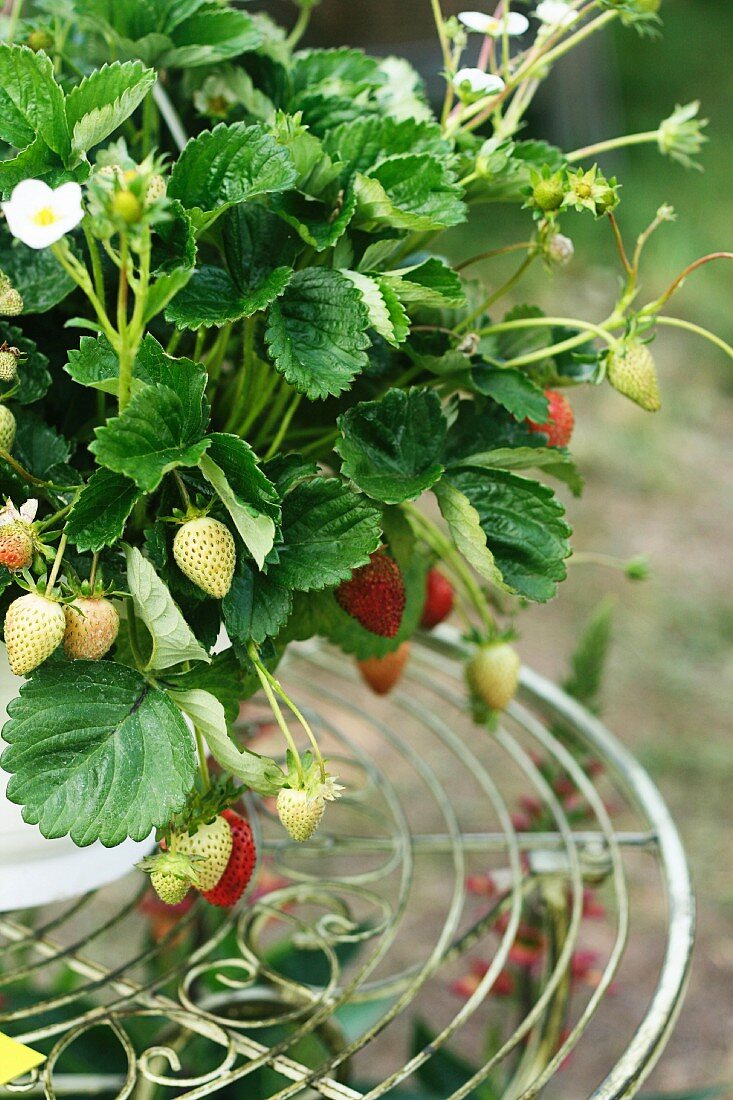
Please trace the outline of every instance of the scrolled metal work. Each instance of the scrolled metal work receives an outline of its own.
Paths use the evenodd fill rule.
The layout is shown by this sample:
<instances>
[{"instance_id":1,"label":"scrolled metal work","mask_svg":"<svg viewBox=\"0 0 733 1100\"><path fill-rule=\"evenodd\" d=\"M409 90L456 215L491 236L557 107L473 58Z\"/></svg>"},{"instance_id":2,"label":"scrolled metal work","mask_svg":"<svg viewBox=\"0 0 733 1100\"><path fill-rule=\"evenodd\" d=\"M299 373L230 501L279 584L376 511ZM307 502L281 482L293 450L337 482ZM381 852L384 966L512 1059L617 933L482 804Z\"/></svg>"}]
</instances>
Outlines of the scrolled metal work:
<instances>
[{"instance_id":1,"label":"scrolled metal work","mask_svg":"<svg viewBox=\"0 0 733 1100\"><path fill-rule=\"evenodd\" d=\"M583 1068L583 1051L592 1050L592 1100L618 1100L636 1095L665 1045L682 1001L691 952L693 905L685 859L674 825L647 774L601 723L545 679L525 669L520 697L494 734L471 723L459 674L460 641L447 630L416 648L408 677L387 702L366 695L348 661L320 646L303 647L285 664L281 675L305 701L349 794L330 809L321 831L304 847L287 843L268 806L250 807L262 859L253 894L226 918L200 903L154 931L138 910L143 876L36 916L0 916L0 1029L48 1053L48 1060L34 1075L0 1089L0 1095L61 1097L106 1096L139 1100L251 1095L283 1100L290 1097L362 1100L401 1096L401 1088L422 1079L450 1048L478 1067L450 1086L450 1100L471 1096L489 1079L505 1100L525 1100L538 1095L579 1096L570 1069L557 1076L572 1049ZM648 894L651 881L658 885L657 944L663 940L654 986L614 1051L597 1042L612 982L623 982L632 904L641 881ZM532 993L512 1018L493 996L522 939L529 913L545 948L526 988ZM607 913L593 989L583 995L572 987L573 961L587 931L584 910L588 884L596 885ZM448 988L470 959L482 961L460 1002ZM542 828L525 828L512 811L516 797L531 802ZM483 898L465 887L476 874L492 887ZM246 719L267 737L256 710ZM581 762L591 756L599 764L592 771ZM409 1033L415 1015L426 1025Z\"/></svg>"}]
</instances>

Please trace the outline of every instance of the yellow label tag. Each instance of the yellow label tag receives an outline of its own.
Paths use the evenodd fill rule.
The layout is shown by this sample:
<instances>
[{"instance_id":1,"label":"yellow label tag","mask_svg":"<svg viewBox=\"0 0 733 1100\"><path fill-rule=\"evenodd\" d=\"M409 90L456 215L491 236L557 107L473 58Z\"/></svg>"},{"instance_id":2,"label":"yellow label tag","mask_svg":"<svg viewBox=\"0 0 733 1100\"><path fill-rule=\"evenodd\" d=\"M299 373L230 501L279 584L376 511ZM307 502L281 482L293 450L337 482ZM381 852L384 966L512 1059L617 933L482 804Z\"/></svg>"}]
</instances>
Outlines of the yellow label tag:
<instances>
[{"instance_id":1,"label":"yellow label tag","mask_svg":"<svg viewBox=\"0 0 733 1100\"><path fill-rule=\"evenodd\" d=\"M32 1069L45 1061L46 1056L0 1033L0 1085L5 1084L28 1073Z\"/></svg>"}]
</instances>

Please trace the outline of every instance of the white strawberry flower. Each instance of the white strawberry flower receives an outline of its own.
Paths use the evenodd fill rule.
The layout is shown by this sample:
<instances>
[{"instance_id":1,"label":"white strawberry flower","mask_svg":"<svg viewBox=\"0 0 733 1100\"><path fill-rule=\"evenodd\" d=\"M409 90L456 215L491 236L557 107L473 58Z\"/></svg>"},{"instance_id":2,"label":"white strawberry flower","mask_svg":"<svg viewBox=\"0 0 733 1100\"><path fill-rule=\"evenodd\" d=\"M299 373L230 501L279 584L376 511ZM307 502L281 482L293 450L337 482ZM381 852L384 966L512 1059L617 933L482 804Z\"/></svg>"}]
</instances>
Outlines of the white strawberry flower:
<instances>
[{"instance_id":1,"label":"white strawberry flower","mask_svg":"<svg viewBox=\"0 0 733 1100\"><path fill-rule=\"evenodd\" d=\"M84 215L81 186L74 182L68 182L54 189L41 180L27 179L16 185L9 200L1 204L10 232L28 246L36 250L45 249L56 242L78 225Z\"/></svg>"},{"instance_id":2,"label":"white strawberry flower","mask_svg":"<svg viewBox=\"0 0 733 1100\"><path fill-rule=\"evenodd\" d=\"M5 507L0 510L0 527L19 521L23 521L29 524L33 523L37 513L39 502L37 499L31 499L25 502L17 509L11 500L7 498Z\"/></svg>"},{"instance_id":3,"label":"white strawberry flower","mask_svg":"<svg viewBox=\"0 0 733 1100\"><path fill-rule=\"evenodd\" d=\"M523 15L516 12L510 12L500 18L485 13L474 11L459 12L458 18L468 30L494 38L502 36L505 32L508 36L522 36L529 27L529 20Z\"/></svg>"},{"instance_id":4,"label":"white strawberry flower","mask_svg":"<svg viewBox=\"0 0 733 1100\"><path fill-rule=\"evenodd\" d=\"M503 91L505 87L505 81L500 77L477 68L461 68L453 78L453 84L459 95L475 98Z\"/></svg>"},{"instance_id":5,"label":"white strawberry flower","mask_svg":"<svg viewBox=\"0 0 733 1100\"><path fill-rule=\"evenodd\" d=\"M546 26L554 28L571 26L578 19L578 12L565 0L543 0L538 5L534 14Z\"/></svg>"},{"instance_id":6,"label":"white strawberry flower","mask_svg":"<svg viewBox=\"0 0 733 1100\"><path fill-rule=\"evenodd\" d=\"M345 787L337 782L337 777L329 775L320 783L315 797L320 797L327 801L334 801L338 798Z\"/></svg>"}]
</instances>

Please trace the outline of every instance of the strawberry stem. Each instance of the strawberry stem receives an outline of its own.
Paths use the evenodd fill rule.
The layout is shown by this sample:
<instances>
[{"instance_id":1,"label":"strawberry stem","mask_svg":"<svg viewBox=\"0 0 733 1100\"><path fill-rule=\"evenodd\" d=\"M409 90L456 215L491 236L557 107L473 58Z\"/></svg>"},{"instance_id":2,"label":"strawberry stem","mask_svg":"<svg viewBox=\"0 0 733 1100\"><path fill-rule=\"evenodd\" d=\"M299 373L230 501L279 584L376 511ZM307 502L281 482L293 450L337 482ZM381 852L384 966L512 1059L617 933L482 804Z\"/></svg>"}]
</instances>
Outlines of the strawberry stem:
<instances>
[{"instance_id":1,"label":"strawberry stem","mask_svg":"<svg viewBox=\"0 0 733 1100\"><path fill-rule=\"evenodd\" d=\"M205 791L209 790L211 786L211 781L206 752L206 748L203 737L198 728L194 726L194 731L197 749L199 770L203 786Z\"/></svg>"},{"instance_id":2,"label":"strawberry stem","mask_svg":"<svg viewBox=\"0 0 733 1100\"><path fill-rule=\"evenodd\" d=\"M302 789L305 785L305 778L301 758L291 732L284 717L270 682L269 674L261 662L256 645L252 641L248 646L248 654L252 662L276 721L292 753L295 760L299 784Z\"/></svg>"},{"instance_id":3,"label":"strawberry stem","mask_svg":"<svg viewBox=\"0 0 733 1100\"><path fill-rule=\"evenodd\" d=\"M67 543L67 536L63 533L60 539L52 569L47 586L47 595L52 596L54 586L58 576Z\"/></svg>"},{"instance_id":4,"label":"strawberry stem","mask_svg":"<svg viewBox=\"0 0 733 1100\"><path fill-rule=\"evenodd\" d=\"M299 709L287 694L278 680L265 668L264 672L268 680L275 691L290 709L304 730L313 748L315 756L319 766L322 780L326 781L326 766L317 740L309 724Z\"/></svg>"}]
</instances>

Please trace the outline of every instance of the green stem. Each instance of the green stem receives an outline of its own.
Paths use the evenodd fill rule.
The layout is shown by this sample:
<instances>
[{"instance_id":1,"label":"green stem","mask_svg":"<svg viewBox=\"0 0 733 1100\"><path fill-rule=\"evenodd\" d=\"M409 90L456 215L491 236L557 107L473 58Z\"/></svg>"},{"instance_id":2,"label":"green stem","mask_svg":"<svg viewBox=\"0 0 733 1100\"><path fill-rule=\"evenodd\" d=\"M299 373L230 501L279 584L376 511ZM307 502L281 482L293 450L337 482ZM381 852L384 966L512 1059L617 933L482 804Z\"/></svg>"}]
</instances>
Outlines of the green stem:
<instances>
[{"instance_id":1,"label":"green stem","mask_svg":"<svg viewBox=\"0 0 733 1100\"><path fill-rule=\"evenodd\" d=\"M493 293L475 310L456 327L456 333L461 333L467 331L475 321L479 319L492 305L510 291L521 279L536 257L536 253L531 253L525 257L519 267L509 279Z\"/></svg>"},{"instance_id":2,"label":"green stem","mask_svg":"<svg viewBox=\"0 0 733 1100\"><path fill-rule=\"evenodd\" d=\"M269 680L267 671L262 664L255 644L251 641L248 646L248 654L254 666L257 675L276 721L294 758L300 787L304 788L305 780L301 758L291 732L288 727Z\"/></svg>"},{"instance_id":3,"label":"green stem","mask_svg":"<svg viewBox=\"0 0 733 1100\"><path fill-rule=\"evenodd\" d=\"M635 283L637 273L627 255L623 239L616 217L612 211L608 211L607 216L613 231L614 238L619 256L626 273L630 278ZM629 290L633 289L630 285Z\"/></svg>"},{"instance_id":4,"label":"green stem","mask_svg":"<svg viewBox=\"0 0 733 1100\"><path fill-rule=\"evenodd\" d=\"M290 709L304 730L313 749L321 774L321 778L325 783L326 777L326 766L317 740L309 724L299 709L286 693L279 681L264 667L264 672L275 691Z\"/></svg>"},{"instance_id":5,"label":"green stem","mask_svg":"<svg viewBox=\"0 0 733 1100\"><path fill-rule=\"evenodd\" d=\"M194 725L194 732L197 750L198 763L201 780L205 791L209 790L211 786L211 781L204 738L198 728Z\"/></svg>"},{"instance_id":6,"label":"green stem","mask_svg":"<svg viewBox=\"0 0 733 1100\"><path fill-rule=\"evenodd\" d=\"M14 0L10 16L6 40L8 45L12 45L14 41L22 11L24 4L24 0Z\"/></svg>"},{"instance_id":7,"label":"green stem","mask_svg":"<svg viewBox=\"0 0 733 1100\"><path fill-rule=\"evenodd\" d=\"M302 399L302 394L296 393L291 403L289 408L282 419L279 429L272 441L264 457L267 461L274 456L278 451L286 435L293 417Z\"/></svg>"},{"instance_id":8,"label":"green stem","mask_svg":"<svg viewBox=\"0 0 733 1100\"><path fill-rule=\"evenodd\" d=\"M131 597L126 600L128 635L128 639L133 659L138 670L143 672L145 668L143 657L140 649L134 605L133 599Z\"/></svg>"},{"instance_id":9,"label":"green stem","mask_svg":"<svg viewBox=\"0 0 733 1100\"><path fill-rule=\"evenodd\" d=\"M478 335L483 336L491 335L503 332L545 326L573 328L592 333L612 347L616 344L615 338L603 327L592 323L569 318L543 317L539 318L522 318L514 320L500 322L479 330ZM603 323L609 325L613 324L615 319Z\"/></svg>"},{"instance_id":10,"label":"green stem","mask_svg":"<svg viewBox=\"0 0 733 1100\"><path fill-rule=\"evenodd\" d=\"M459 264L454 266L454 271L459 272L474 264L482 261L514 252L527 250L533 247L533 242L522 242L493 249L477 254L463 261Z\"/></svg>"},{"instance_id":11,"label":"green stem","mask_svg":"<svg viewBox=\"0 0 733 1100\"><path fill-rule=\"evenodd\" d=\"M294 50L297 46L307 31L311 18L313 4L302 4L297 20L292 30L286 40L286 44L290 50Z\"/></svg>"},{"instance_id":12,"label":"green stem","mask_svg":"<svg viewBox=\"0 0 733 1100\"><path fill-rule=\"evenodd\" d=\"M652 143L658 141L660 131L654 130L628 135L606 140L580 148L566 155L565 159L568 163L573 163L617 149L632 146Z\"/></svg>"},{"instance_id":13,"label":"green stem","mask_svg":"<svg viewBox=\"0 0 733 1100\"><path fill-rule=\"evenodd\" d=\"M722 259L733 260L733 252L719 251L705 256L688 265L673 281L664 293L657 300L646 307L643 312L655 313L659 311L683 285L688 276L701 267L711 262Z\"/></svg>"},{"instance_id":14,"label":"green stem","mask_svg":"<svg viewBox=\"0 0 733 1100\"><path fill-rule=\"evenodd\" d=\"M129 248L126 234L122 232L120 249L121 261L117 302L117 325L120 344L118 352L119 364L118 403L119 411L123 412L130 400L133 369L133 357L128 328L128 299L129 287L128 274Z\"/></svg>"},{"instance_id":15,"label":"green stem","mask_svg":"<svg viewBox=\"0 0 733 1100\"><path fill-rule=\"evenodd\" d=\"M52 596L54 587L59 573L67 543L67 536L62 533L58 546L56 555L48 581L46 592L48 596Z\"/></svg>"},{"instance_id":16,"label":"green stem","mask_svg":"<svg viewBox=\"0 0 733 1100\"><path fill-rule=\"evenodd\" d=\"M99 250L87 219L85 218L82 223L82 226L91 260L95 293L103 308L105 308L105 293L103 272Z\"/></svg>"},{"instance_id":17,"label":"green stem","mask_svg":"<svg viewBox=\"0 0 733 1100\"><path fill-rule=\"evenodd\" d=\"M104 333L115 350L119 350L119 338L117 333L110 322L105 309L95 292L90 278L86 269L71 252L68 242L64 238L51 246L51 250L59 263L85 294L94 308L97 318Z\"/></svg>"},{"instance_id":18,"label":"green stem","mask_svg":"<svg viewBox=\"0 0 733 1100\"><path fill-rule=\"evenodd\" d=\"M682 329L693 333L709 341L723 351L729 358L733 359L733 348L721 338L708 330L691 322L674 317L659 316L655 319L657 324L665 325Z\"/></svg>"},{"instance_id":19,"label":"green stem","mask_svg":"<svg viewBox=\"0 0 733 1100\"><path fill-rule=\"evenodd\" d=\"M90 572L89 583L92 595L94 595L94 589L99 559L99 552L95 552L93 555L92 564Z\"/></svg>"}]
</instances>

